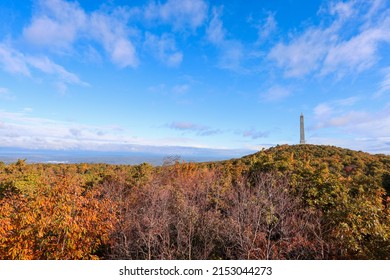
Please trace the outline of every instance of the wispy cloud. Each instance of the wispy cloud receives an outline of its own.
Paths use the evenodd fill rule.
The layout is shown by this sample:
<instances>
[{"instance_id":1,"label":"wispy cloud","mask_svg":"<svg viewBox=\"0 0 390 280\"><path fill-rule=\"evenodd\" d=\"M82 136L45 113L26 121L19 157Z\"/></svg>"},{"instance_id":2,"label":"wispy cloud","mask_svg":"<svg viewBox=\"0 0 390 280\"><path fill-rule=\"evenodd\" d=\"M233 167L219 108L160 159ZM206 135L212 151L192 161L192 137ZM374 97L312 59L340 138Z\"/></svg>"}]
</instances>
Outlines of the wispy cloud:
<instances>
[{"instance_id":1,"label":"wispy cloud","mask_svg":"<svg viewBox=\"0 0 390 280\"><path fill-rule=\"evenodd\" d=\"M268 131L258 130L251 128L252 129L244 130L239 130L236 132L246 138L257 139L261 138L265 138L269 136L269 132Z\"/></svg>"},{"instance_id":2,"label":"wispy cloud","mask_svg":"<svg viewBox=\"0 0 390 280\"><path fill-rule=\"evenodd\" d=\"M380 109L375 111L371 111L367 109L356 109L356 106L352 106L360 100L356 98L349 98L347 99L337 100L333 102L324 103L320 104L314 108L314 116L316 124L311 129L320 133L326 130L328 134L332 131L338 135L348 135L348 138L358 141L350 147L357 147L362 139L371 139L376 141L378 144L380 141L382 146L384 142L382 140L389 137L390 133L390 104L386 104ZM369 149L364 149L367 143L363 141L359 149L370 151Z\"/></svg>"},{"instance_id":3,"label":"wispy cloud","mask_svg":"<svg viewBox=\"0 0 390 280\"><path fill-rule=\"evenodd\" d=\"M349 97L351 98L340 99L318 104L313 110L314 119L314 123L309 129L315 134L310 137L310 142L314 144L328 144L371 152L375 152L390 153L390 103L385 104L374 111L366 108L359 109L359 104L368 100L357 97Z\"/></svg>"},{"instance_id":4,"label":"wispy cloud","mask_svg":"<svg viewBox=\"0 0 390 280\"><path fill-rule=\"evenodd\" d=\"M338 126L343 126L354 121L365 117L366 113L350 111L352 106L356 104L360 100L359 97L348 97L350 98L340 99L318 104L313 110L316 123L314 127L316 129L327 127Z\"/></svg>"},{"instance_id":5,"label":"wispy cloud","mask_svg":"<svg viewBox=\"0 0 390 280\"><path fill-rule=\"evenodd\" d=\"M168 127L168 128L185 132L192 132L199 136L208 136L222 133L222 130L218 129L215 129L207 126L196 124L189 122L174 122L166 126Z\"/></svg>"},{"instance_id":6,"label":"wispy cloud","mask_svg":"<svg viewBox=\"0 0 390 280\"><path fill-rule=\"evenodd\" d=\"M161 36L154 35L148 32L146 33L145 44L146 48L150 49L152 54L159 60L163 63L170 67L176 67L180 65L183 59L183 53L177 50L175 41L173 35L166 34L162 34Z\"/></svg>"},{"instance_id":7,"label":"wispy cloud","mask_svg":"<svg viewBox=\"0 0 390 280\"><path fill-rule=\"evenodd\" d=\"M119 18L117 18L112 15L100 12L94 12L90 17L90 26L89 26L91 35L96 41L102 44L105 50L109 55L112 62L120 67L135 67L139 64L135 46L129 38L127 31L126 20Z\"/></svg>"},{"instance_id":8,"label":"wispy cloud","mask_svg":"<svg viewBox=\"0 0 390 280\"><path fill-rule=\"evenodd\" d=\"M30 71L28 66L26 62L26 57L21 53L15 50L3 43L0 43L0 64L4 70L10 73L15 74L21 74L26 76L30 76Z\"/></svg>"},{"instance_id":9,"label":"wispy cloud","mask_svg":"<svg viewBox=\"0 0 390 280\"><path fill-rule=\"evenodd\" d=\"M281 42L274 46L269 53L268 57L271 61L275 61L277 66L282 69L286 77L303 77L310 74L315 74L321 76L333 75L339 78L351 73L358 73L368 69L377 63L380 57L379 48L383 43L387 44L390 43L390 20L387 15L387 11L382 11L378 9L379 1L366 2L366 1L357 0L346 2L334 2L319 15L331 15L334 19L327 24L322 22L319 26L310 26L300 34L293 34L287 43ZM365 16L368 13L375 14L375 21Z\"/></svg>"},{"instance_id":10,"label":"wispy cloud","mask_svg":"<svg viewBox=\"0 0 390 280\"><path fill-rule=\"evenodd\" d=\"M7 88L1 88L0 86L0 99L6 100L10 100L14 98L14 97Z\"/></svg>"},{"instance_id":11,"label":"wispy cloud","mask_svg":"<svg viewBox=\"0 0 390 280\"><path fill-rule=\"evenodd\" d=\"M190 88L191 87L187 84L177 84L179 85L175 85L172 89L172 92L176 94L182 94L187 93Z\"/></svg>"},{"instance_id":12,"label":"wispy cloud","mask_svg":"<svg viewBox=\"0 0 390 280\"><path fill-rule=\"evenodd\" d=\"M282 100L286 98L291 95L291 91L289 88L282 86L277 85L270 88L264 93L263 92L260 96L263 101L270 102L274 102Z\"/></svg>"},{"instance_id":13,"label":"wispy cloud","mask_svg":"<svg viewBox=\"0 0 390 280\"><path fill-rule=\"evenodd\" d=\"M37 70L48 75L52 75L56 77L58 85L64 90L66 90L67 85L73 85L88 86L88 83L83 81L75 74L68 71L45 56L33 56L25 54L13 49L12 47L0 43L0 63L3 69L8 72L14 74L20 74L28 77L32 76L32 71Z\"/></svg>"},{"instance_id":14,"label":"wispy cloud","mask_svg":"<svg viewBox=\"0 0 390 280\"><path fill-rule=\"evenodd\" d=\"M390 137L353 137L343 138L337 137L315 136L310 137L310 143L315 144L330 145L334 145L340 147L344 147L350 149L358 150L373 153L381 153L390 154Z\"/></svg>"},{"instance_id":15,"label":"wispy cloud","mask_svg":"<svg viewBox=\"0 0 390 280\"><path fill-rule=\"evenodd\" d=\"M376 96L381 96L383 93L388 92L390 91L390 67L387 68L383 70L384 74L384 78L382 80L379 84L379 88L376 94Z\"/></svg>"},{"instance_id":16,"label":"wispy cloud","mask_svg":"<svg viewBox=\"0 0 390 280\"><path fill-rule=\"evenodd\" d=\"M275 61L278 67L282 68L286 77L302 77L316 71L320 68L322 60L326 53L331 37L326 30L310 29L301 35L292 39L289 44L279 43L274 47L273 47L268 55L268 59Z\"/></svg>"},{"instance_id":17,"label":"wispy cloud","mask_svg":"<svg viewBox=\"0 0 390 280\"><path fill-rule=\"evenodd\" d=\"M227 36L227 32L225 29L221 18L223 10L223 7L213 7L211 19L208 26L206 30L206 37L209 42L216 46L219 52L219 59L218 66L223 69L232 70L232 71L241 72L245 70L242 66L242 62L245 57L244 52L244 45L240 41L226 38Z\"/></svg>"},{"instance_id":18,"label":"wispy cloud","mask_svg":"<svg viewBox=\"0 0 390 280\"><path fill-rule=\"evenodd\" d=\"M145 8L145 17L150 20L159 20L165 23L172 24L175 29L182 29L188 27L192 29L195 29L203 25L206 19L207 15L208 6L206 2L202 0L169 0L164 3L157 2L153 1Z\"/></svg>"},{"instance_id":19,"label":"wispy cloud","mask_svg":"<svg viewBox=\"0 0 390 280\"><path fill-rule=\"evenodd\" d=\"M258 32L258 43L260 43L269 38L272 33L277 29L277 23L275 17L275 13L268 12L267 17L260 22L257 26Z\"/></svg>"},{"instance_id":20,"label":"wispy cloud","mask_svg":"<svg viewBox=\"0 0 390 280\"><path fill-rule=\"evenodd\" d=\"M342 99L338 99L318 104L313 110L316 122L315 129L334 126L342 126L366 114L362 112L354 112L350 111L349 113L345 114L346 110L348 112L353 105L360 101L360 98L355 96Z\"/></svg>"},{"instance_id":21,"label":"wispy cloud","mask_svg":"<svg viewBox=\"0 0 390 280\"><path fill-rule=\"evenodd\" d=\"M221 12L222 14L222 10L221 6L220 8L213 7L212 12L212 16L208 26L207 25L206 33L207 39L212 43L216 45L222 45L225 40L226 30L224 29L222 20L220 18Z\"/></svg>"},{"instance_id":22,"label":"wispy cloud","mask_svg":"<svg viewBox=\"0 0 390 280\"><path fill-rule=\"evenodd\" d=\"M43 73L56 75L59 79L61 81L66 84L71 84L75 85L88 86L88 83L82 81L77 75L66 70L61 66L55 63L48 58L46 57L37 57L29 56L26 61L30 66L43 72Z\"/></svg>"},{"instance_id":23,"label":"wispy cloud","mask_svg":"<svg viewBox=\"0 0 390 280\"><path fill-rule=\"evenodd\" d=\"M365 31L364 31L347 41L341 42L330 47L323 62L323 66L320 72L320 75L326 75L337 72L342 76L346 73L355 72L359 72L371 68L379 59L378 47L381 42L386 42L390 43L390 27L385 28L382 26L377 28L371 28ZM385 24L390 26L390 20Z\"/></svg>"}]
</instances>

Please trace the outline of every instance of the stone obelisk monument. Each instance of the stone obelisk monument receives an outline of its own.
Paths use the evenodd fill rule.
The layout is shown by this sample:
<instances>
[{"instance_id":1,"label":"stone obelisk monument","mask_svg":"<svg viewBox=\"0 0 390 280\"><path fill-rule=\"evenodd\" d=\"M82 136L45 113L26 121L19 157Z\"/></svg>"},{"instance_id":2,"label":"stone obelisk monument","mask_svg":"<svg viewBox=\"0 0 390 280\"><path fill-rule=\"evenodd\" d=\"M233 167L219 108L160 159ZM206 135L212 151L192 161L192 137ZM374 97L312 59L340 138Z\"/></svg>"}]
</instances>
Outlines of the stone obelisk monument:
<instances>
[{"instance_id":1,"label":"stone obelisk monument","mask_svg":"<svg viewBox=\"0 0 390 280\"><path fill-rule=\"evenodd\" d=\"M300 144L304 144L306 143L305 139L304 124L304 117L302 113L301 112L300 119Z\"/></svg>"}]
</instances>

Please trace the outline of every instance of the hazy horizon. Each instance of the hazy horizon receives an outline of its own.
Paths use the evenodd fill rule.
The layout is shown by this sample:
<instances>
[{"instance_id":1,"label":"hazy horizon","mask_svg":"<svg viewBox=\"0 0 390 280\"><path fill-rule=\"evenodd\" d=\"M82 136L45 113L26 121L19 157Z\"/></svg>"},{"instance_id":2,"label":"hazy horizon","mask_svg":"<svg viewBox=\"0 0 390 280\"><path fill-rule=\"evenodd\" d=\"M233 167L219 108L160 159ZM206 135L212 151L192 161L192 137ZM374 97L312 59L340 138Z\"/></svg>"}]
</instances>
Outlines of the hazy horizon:
<instances>
[{"instance_id":1,"label":"hazy horizon","mask_svg":"<svg viewBox=\"0 0 390 280\"><path fill-rule=\"evenodd\" d=\"M0 161L7 164L16 162L18 159L24 160L28 163L95 163L118 164L129 164L131 165L145 163L149 163L153 165L162 165L165 161L177 160L187 162L204 162L226 160L241 157L256 152L251 150L228 150L206 149L194 149L190 147L165 147L165 150L158 149L154 149L135 151L116 151L72 150L57 150L35 149L11 148L0 148Z\"/></svg>"}]
</instances>

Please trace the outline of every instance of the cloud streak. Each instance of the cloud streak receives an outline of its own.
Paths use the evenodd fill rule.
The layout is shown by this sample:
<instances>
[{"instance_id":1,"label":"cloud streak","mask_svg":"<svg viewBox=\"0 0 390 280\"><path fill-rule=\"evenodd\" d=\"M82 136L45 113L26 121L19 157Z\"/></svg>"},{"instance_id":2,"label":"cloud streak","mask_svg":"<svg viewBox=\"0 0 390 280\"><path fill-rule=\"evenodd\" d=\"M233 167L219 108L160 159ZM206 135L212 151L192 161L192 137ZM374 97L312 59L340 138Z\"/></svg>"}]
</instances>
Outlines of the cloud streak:
<instances>
[{"instance_id":1,"label":"cloud streak","mask_svg":"<svg viewBox=\"0 0 390 280\"><path fill-rule=\"evenodd\" d=\"M379 89L376 95L379 96L383 95L382 94L390 91L390 66L383 71L385 74L384 73L384 78L382 80L379 84Z\"/></svg>"},{"instance_id":2,"label":"cloud streak","mask_svg":"<svg viewBox=\"0 0 390 280\"><path fill-rule=\"evenodd\" d=\"M277 24L274 13L269 12L266 18L261 22L257 25L258 31L258 43L262 43L263 42L268 38L269 38L272 33L277 29Z\"/></svg>"},{"instance_id":3,"label":"cloud streak","mask_svg":"<svg viewBox=\"0 0 390 280\"><path fill-rule=\"evenodd\" d=\"M67 85L71 85L88 86L89 84L83 81L75 74L68 71L61 66L55 63L46 56L33 56L24 54L18 51L13 49L9 46L0 43L0 63L3 69L4 70L12 74L19 74L24 76L31 77L32 75L32 71L38 71L50 75L55 76L58 81L58 83L65 91Z\"/></svg>"},{"instance_id":4,"label":"cloud streak","mask_svg":"<svg viewBox=\"0 0 390 280\"><path fill-rule=\"evenodd\" d=\"M209 136L222 133L222 130L218 129L215 129L207 126L196 124L189 122L174 122L166 126L168 127L168 128L185 132L190 132L194 133L199 136Z\"/></svg>"},{"instance_id":5,"label":"cloud streak","mask_svg":"<svg viewBox=\"0 0 390 280\"><path fill-rule=\"evenodd\" d=\"M262 138L267 138L269 136L269 132L260 130L257 130L253 128L251 129L242 131L238 131L238 133L242 135L242 136L246 138L250 138L254 140Z\"/></svg>"},{"instance_id":6,"label":"cloud streak","mask_svg":"<svg viewBox=\"0 0 390 280\"><path fill-rule=\"evenodd\" d=\"M326 103L322 103L314 108L314 116L316 124L311 129L317 133L321 133L326 131L326 134L333 133L339 135L347 136L349 140L345 140L333 138L331 142L326 143L341 144L346 147L351 147L374 152L390 152L390 145L386 145L386 141L390 144L390 104L386 104L380 109L374 112L367 110L358 110L351 107L360 99L352 98L340 100ZM309 140L315 143L324 143L324 137L313 137L314 138ZM376 143L376 148L372 143Z\"/></svg>"}]
</instances>

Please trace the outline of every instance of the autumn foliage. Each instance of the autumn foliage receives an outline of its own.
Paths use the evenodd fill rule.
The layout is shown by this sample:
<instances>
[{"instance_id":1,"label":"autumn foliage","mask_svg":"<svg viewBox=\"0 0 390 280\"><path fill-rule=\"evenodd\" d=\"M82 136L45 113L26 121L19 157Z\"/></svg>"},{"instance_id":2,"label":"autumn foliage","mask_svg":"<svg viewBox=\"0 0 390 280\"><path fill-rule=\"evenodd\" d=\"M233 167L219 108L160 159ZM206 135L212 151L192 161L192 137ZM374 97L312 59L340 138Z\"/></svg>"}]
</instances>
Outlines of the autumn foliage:
<instances>
[{"instance_id":1,"label":"autumn foliage","mask_svg":"<svg viewBox=\"0 0 390 280\"><path fill-rule=\"evenodd\" d=\"M328 146L298 145L294 146L280 146L235 160L205 163L181 163L176 160L157 167L146 164L133 166L97 164L28 164L21 160L10 165L0 164L0 259L357 259L390 259L390 253L390 156L372 155Z\"/></svg>"}]
</instances>

